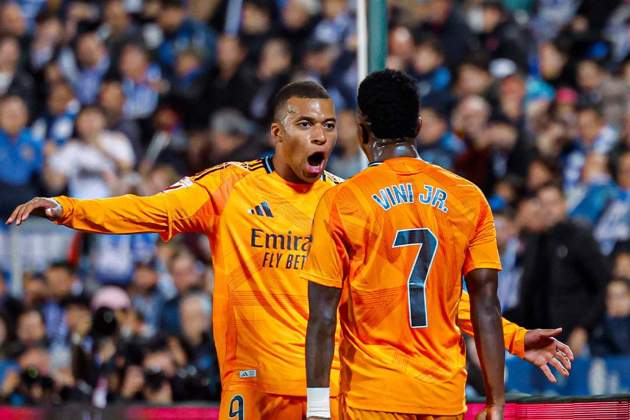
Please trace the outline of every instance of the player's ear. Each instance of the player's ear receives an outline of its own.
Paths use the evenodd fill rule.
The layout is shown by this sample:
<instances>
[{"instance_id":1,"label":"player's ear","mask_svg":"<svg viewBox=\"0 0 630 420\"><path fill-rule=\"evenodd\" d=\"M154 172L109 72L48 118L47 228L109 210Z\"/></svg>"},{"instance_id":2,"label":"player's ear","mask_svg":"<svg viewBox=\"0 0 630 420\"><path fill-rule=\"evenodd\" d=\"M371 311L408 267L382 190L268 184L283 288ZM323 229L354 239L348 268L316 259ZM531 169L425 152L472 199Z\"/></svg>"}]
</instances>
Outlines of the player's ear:
<instances>
[{"instance_id":1,"label":"player's ear","mask_svg":"<svg viewBox=\"0 0 630 420\"><path fill-rule=\"evenodd\" d=\"M369 142L370 137L368 129L365 124L361 123L357 123L357 130L359 139L361 144L367 145Z\"/></svg>"},{"instance_id":2,"label":"player's ear","mask_svg":"<svg viewBox=\"0 0 630 420\"><path fill-rule=\"evenodd\" d=\"M275 144L282 141L282 133L283 129L281 123L276 121L274 121L271 125L270 130L271 136L274 144Z\"/></svg>"},{"instance_id":3,"label":"player's ear","mask_svg":"<svg viewBox=\"0 0 630 420\"><path fill-rule=\"evenodd\" d=\"M419 114L417 121L417 123L415 135L417 136L421 129L422 125L422 118Z\"/></svg>"}]
</instances>

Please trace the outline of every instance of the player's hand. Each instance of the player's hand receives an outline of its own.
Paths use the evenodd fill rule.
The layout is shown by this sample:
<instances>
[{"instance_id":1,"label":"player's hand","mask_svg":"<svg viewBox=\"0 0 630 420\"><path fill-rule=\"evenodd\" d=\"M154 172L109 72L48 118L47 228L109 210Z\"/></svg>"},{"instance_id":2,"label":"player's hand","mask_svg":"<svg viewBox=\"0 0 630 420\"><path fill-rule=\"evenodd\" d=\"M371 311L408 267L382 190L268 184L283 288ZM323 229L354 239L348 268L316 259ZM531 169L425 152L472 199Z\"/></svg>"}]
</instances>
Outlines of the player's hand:
<instances>
[{"instance_id":1,"label":"player's hand","mask_svg":"<svg viewBox=\"0 0 630 420\"><path fill-rule=\"evenodd\" d=\"M476 415L475 420L503 420L504 406L502 405L487 405L481 412Z\"/></svg>"},{"instance_id":2,"label":"player's hand","mask_svg":"<svg viewBox=\"0 0 630 420\"><path fill-rule=\"evenodd\" d=\"M565 377L569 377L569 371L571 368L571 361L574 357L570 347L554 338L562 332L562 327L555 329L538 329L528 331L525 336L525 360L537 366L545 375L552 384L558 382L548 366L552 366Z\"/></svg>"},{"instance_id":3,"label":"player's hand","mask_svg":"<svg viewBox=\"0 0 630 420\"><path fill-rule=\"evenodd\" d=\"M26 203L20 205L12 212L11 216L7 219L6 224L14 224L19 225L25 221L32 214L36 216L45 217L51 220L58 219L62 214L62 206L56 201L54 199L42 197L36 197Z\"/></svg>"}]
</instances>

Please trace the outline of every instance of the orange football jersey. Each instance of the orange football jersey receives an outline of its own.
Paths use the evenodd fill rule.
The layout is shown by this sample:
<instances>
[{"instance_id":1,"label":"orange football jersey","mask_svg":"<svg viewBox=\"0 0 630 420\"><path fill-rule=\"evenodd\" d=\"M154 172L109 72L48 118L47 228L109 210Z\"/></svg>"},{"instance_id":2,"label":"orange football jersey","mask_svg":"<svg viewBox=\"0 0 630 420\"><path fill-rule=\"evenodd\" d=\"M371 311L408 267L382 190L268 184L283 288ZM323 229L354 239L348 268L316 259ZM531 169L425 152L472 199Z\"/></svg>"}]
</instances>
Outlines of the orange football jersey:
<instances>
[{"instance_id":1,"label":"orange football jersey","mask_svg":"<svg viewBox=\"0 0 630 420\"><path fill-rule=\"evenodd\" d=\"M307 282L299 277L311 244L311 226L316 207L322 195L342 180L327 173L313 185L293 184L286 181L273 171L271 160L267 159L223 164L182 180L161 193L146 198L132 195L94 200L79 200L66 197L55 197L63 207L63 215L57 223L88 232L119 233L158 232L165 241L180 232L196 232L204 234L209 238L212 250L215 279L213 310L213 325L223 387L228 390L232 384L253 384L263 391L283 395L305 396L306 390L304 355L305 334L308 317ZM506 346L519 355L523 354L523 338L526 330L504 320ZM462 304L459 323L464 331L472 332L469 310ZM331 376L331 394L337 394L339 365L336 357Z\"/></svg>"},{"instance_id":2,"label":"orange football jersey","mask_svg":"<svg viewBox=\"0 0 630 420\"><path fill-rule=\"evenodd\" d=\"M348 406L368 410L405 413L456 415L465 411L465 349L457 323L463 276L472 270L482 268L501 269L492 213L481 191L470 182L443 169L414 158L395 158L369 168L342 184L332 188L323 197L316 212L313 228L313 243L303 278L327 286L343 289L339 310L342 337L339 350L341 361L341 394Z\"/></svg>"},{"instance_id":3,"label":"orange football jersey","mask_svg":"<svg viewBox=\"0 0 630 420\"><path fill-rule=\"evenodd\" d=\"M271 158L251 162L223 164L182 180L162 193L150 197L126 196L97 200L76 200L65 197L56 197L64 209L59 223L84 231L118 233L159 232L165 241L180 232L198 232L207 235L211 245L215 279L213 302L213 328L223 386L226 390L233 384L248 383L265 392L286 395L305 395L305 334L308 315L307 283L299 277L311 244L311 229L314 212L322 194L341 179L326 173L315 184L292 184L273 171ZM330 378L336 389L337 377Z\"/></svg>"}]
</instances>

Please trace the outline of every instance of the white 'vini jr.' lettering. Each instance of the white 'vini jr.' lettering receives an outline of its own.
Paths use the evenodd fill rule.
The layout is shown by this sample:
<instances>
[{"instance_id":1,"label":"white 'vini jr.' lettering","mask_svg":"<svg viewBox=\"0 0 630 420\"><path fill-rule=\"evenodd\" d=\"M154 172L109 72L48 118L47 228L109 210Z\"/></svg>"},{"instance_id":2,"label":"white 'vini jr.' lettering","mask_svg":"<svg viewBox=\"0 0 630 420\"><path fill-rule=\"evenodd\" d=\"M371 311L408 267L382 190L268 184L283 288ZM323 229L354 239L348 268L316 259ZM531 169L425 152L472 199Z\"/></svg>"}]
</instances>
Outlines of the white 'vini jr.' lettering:
<instances>
[{"instance_id":1,"label":"white 'vini jr.' lettering","mask_svg":"<svg viewBox=\"0 0 630 420\"><path fill-rule=\"evenodd\" d=\"M380 189L378 193L372 195L373 200L384 210L387 211L394 207L404 204L412 204L416 202L412 183L392 185ZM418 194L417 199L420 204L428 205L434 207L443 212L448 212L446 201L448 197L447 193L443 189L430 185L424 185L424 191Z\"/></svg>"}]
</instances>

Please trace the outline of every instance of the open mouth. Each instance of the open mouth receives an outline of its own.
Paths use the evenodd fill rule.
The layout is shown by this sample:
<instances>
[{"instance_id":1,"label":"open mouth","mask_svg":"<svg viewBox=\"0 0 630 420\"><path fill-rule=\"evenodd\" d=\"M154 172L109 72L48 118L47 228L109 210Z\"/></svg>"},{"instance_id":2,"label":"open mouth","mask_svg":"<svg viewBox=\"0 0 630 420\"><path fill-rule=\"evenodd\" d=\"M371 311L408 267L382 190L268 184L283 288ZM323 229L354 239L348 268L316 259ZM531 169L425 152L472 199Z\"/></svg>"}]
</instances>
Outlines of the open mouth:
<instances>
[{"instance_id":1,"label":"open mouth","mask_svg":"<svg viewBox=\"0 0 630 420\"><path fill-rule=\"evenodd\" d=\"M308 156L307 159L306 171L311 176L317 177L323 172L324 166L325 154L322 152L315 152Z\"/></svg>"},{"instance_id":2,"label":"open mouth","mask_svg":"<svg viewBox=\"0 0 630 420\"><path fill-rule=\"evenodd\" d=\"M316 152L308 156L307 160L308 164L315 167L319 167L323 162L325 158L325 156L323 152Z\"/></svg>"}]
</instances>

